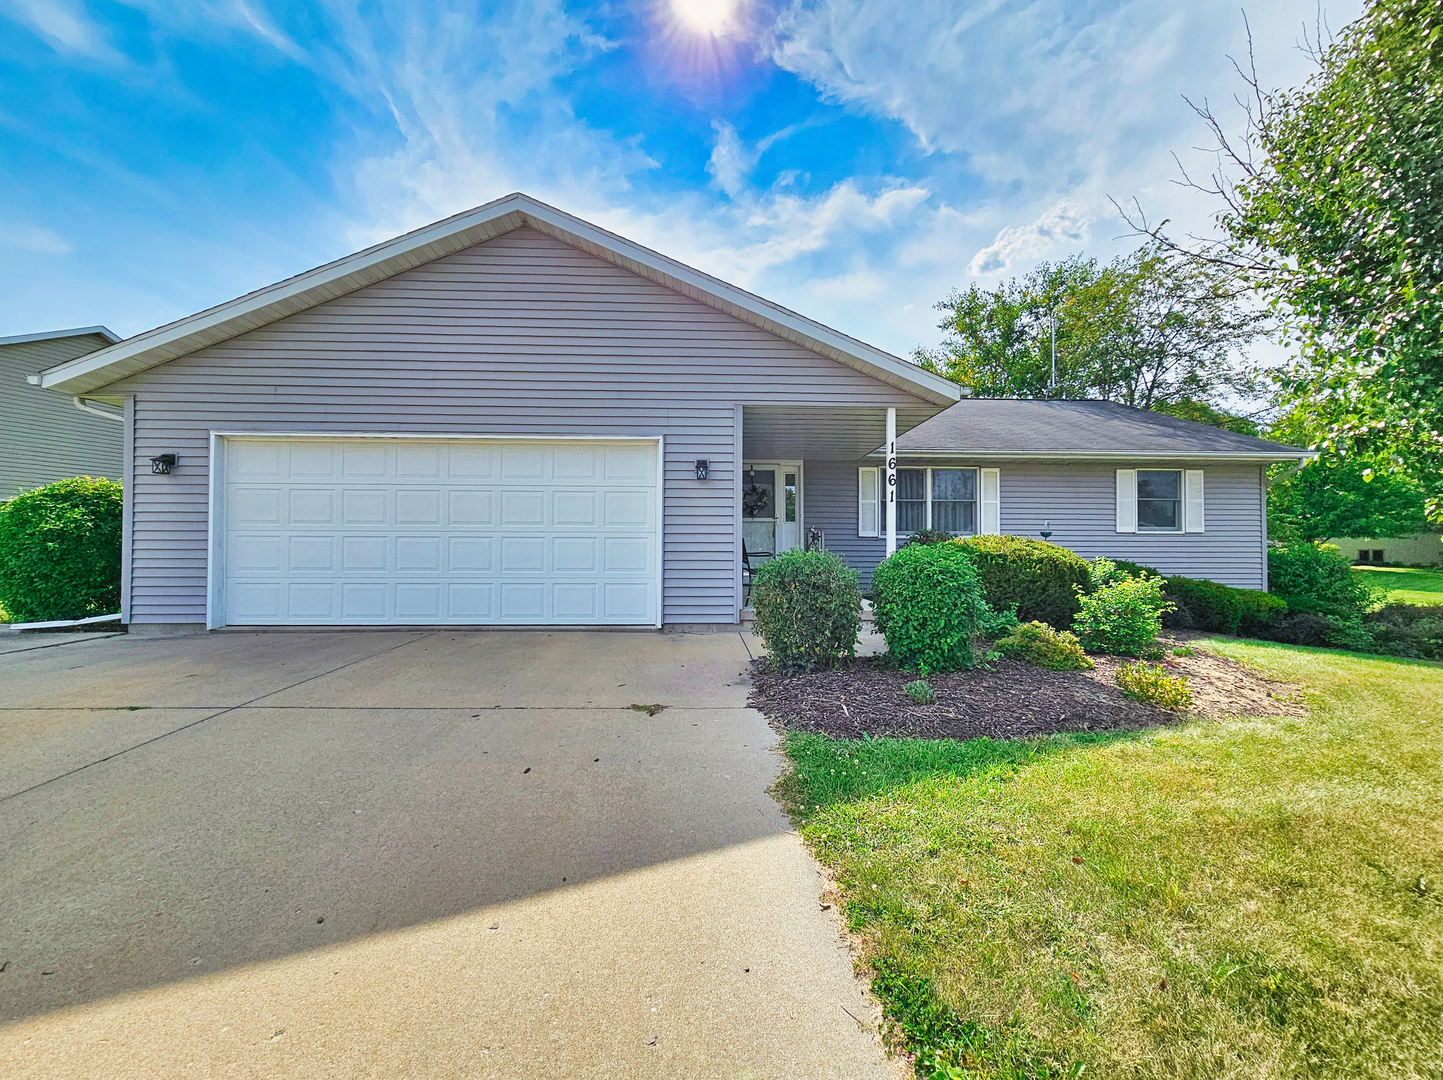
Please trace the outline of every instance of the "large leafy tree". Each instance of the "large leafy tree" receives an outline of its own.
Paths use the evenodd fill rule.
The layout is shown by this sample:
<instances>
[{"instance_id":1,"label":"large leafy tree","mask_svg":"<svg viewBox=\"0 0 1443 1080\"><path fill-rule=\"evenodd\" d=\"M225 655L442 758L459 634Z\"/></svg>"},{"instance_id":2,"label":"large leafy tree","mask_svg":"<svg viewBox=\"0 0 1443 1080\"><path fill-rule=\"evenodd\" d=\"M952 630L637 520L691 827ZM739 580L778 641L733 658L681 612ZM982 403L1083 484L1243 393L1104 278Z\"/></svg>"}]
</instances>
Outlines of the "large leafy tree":
<instances>
[{"instance_id":1,"label":"large leafy tree","mask_svg":"<svg viewBox=\"0 0 1443 1080\"><path fill-rule=\"evenodd\" d=\"M1301 88L1267 93L1252 70L1244 73L1248 88L1245 135L1231 141L1223 125L1205 106L1198 110L1217 138L1222 165L1211 180L1196 185L1221 198L1220 240L1168 240L1165 226L1134 222L1155 239L1205 265L1233 268L1258 287L1289 321L1301 358L1283 383L1289 401L1309 411L1319 433L1315 444L1326 462L1362 461L1364 477L1394 471L1426 489L1430 517L1443 521L1443 180L1443 5L1434 0L1370 0L1362 16L1330 43L1315 46L1316 72Z\"/></svg>"},{"instance_id":2,"label":"large leafy tree","mask_svg":"<svg viewBox=\"0 0 1443 1080\"><path fill-rule=\"evenodd\" d=\"M1260 378L1239 353L1263 331L1267 315L1241 293L1234 271L1175 255L1153 243L1106 265L1079 257L1056 263L1042 263L1025 276L987 291L977 286L954 292L938 305L946 338L938 348L917 351L917 362L973 389L979 396L1098 398L1144 408L1192 406L1203 411L1219 400L1253 393ZM1052 383L1054 315L1056 320L1056 384Z\"/></svg>"}]
</instances>

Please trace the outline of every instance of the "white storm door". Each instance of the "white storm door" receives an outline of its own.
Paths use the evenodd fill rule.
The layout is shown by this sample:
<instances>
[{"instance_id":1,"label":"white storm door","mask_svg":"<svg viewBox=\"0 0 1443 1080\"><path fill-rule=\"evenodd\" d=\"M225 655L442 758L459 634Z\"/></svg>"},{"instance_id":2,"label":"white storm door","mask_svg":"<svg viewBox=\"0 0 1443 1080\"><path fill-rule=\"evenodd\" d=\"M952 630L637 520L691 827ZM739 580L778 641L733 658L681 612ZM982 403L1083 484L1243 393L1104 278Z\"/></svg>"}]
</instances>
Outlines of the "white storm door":
<instances>
[{"instance_id":1,"label":"white storm door","mask_svg":"<svg viewBox=\"0 0 1443 1080\"><path fill-rule=\"evenodd\" d=\"M421 439L228 436L221 440L224 450L219 602L226 624L278 625L487 624L656 624L659 607L659 552L658 441L582 440Z\"/></svg>"}]
</instances>

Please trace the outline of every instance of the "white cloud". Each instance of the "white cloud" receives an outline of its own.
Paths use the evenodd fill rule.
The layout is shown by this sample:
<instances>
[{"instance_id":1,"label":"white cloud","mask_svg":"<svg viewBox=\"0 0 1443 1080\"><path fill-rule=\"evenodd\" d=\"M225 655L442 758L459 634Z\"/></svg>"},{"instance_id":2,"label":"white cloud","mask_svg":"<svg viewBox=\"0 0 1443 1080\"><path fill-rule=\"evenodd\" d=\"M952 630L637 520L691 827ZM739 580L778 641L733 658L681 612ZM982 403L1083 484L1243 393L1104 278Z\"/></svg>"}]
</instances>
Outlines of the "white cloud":
<instances>
[{"instance_id":1,"label":"white cloud","mask_svg":"<svg viewBox=\"0 0 1443 1080\"><path fill-rule=\"evenodd\" d=\"M48 228L32 225L9 225L0 223L0 247L7 247L36 254L61 256L68 255L73 249L73 245L63 237Z\"/></svg>"},{"instance_id":2,"label":"white cloud","mask_svg":"<svg viewBox=\"0 0 1443 1080\"><path fill-rule=\"evenodd\" d=\"M968 266L968 273L978 277L1003 273L1020 264L1032 262L1062 246L1077 248L1085 244L1089 237L1089 227L1095 219L1094 215L1071 201L1061 200L1030 224L1003 228L992 244L978 252Z\"/></svg>"},{"instance_id":3,"label":"white cloud","mask_svg":"<svg viewBox=\"0 0 1443 1080\"><path fill-rule=\"evenodd\" d=\"M3 6L16 21L29 27L57 50L112 62L120 58L97 25L86 13L82 5L70 0L6 0Z\"/></svg>"}]
</instances>

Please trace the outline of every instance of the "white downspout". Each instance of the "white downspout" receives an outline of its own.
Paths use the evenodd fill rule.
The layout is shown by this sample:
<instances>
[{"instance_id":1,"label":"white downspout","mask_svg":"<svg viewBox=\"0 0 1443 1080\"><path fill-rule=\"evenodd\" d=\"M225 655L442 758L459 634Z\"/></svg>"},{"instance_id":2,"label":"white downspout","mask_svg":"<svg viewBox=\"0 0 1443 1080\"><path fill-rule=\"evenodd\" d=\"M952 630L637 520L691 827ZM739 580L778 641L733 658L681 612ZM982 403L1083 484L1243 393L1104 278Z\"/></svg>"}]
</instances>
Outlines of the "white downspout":
<instances>
[{"instance_id":1,"label":"white downspout","mask_svg":"<svg viewBox=\"0 0 1443 1080\"><path fill-rule=\"evenodd\" d=\"M77 395L72 398L73 402L78 409L89 414L102 417L122 424L126 421L124 414L100 409L87 403L82 397Z\"/></svg>"},{"instance_id":2,"label":"white downspout","mask_svg":"<svg viewBox=\"0 0 1443 1080\"><path fill-rule=\"evenodd\" d=\"M886 452L885 480L887 497L885 503L886 555L891 556L897 550L896 535L896 489L897 481L896 468L897 464L896 433L896 407L888 407L886 411Z\"/></svg>"}]
</instances>

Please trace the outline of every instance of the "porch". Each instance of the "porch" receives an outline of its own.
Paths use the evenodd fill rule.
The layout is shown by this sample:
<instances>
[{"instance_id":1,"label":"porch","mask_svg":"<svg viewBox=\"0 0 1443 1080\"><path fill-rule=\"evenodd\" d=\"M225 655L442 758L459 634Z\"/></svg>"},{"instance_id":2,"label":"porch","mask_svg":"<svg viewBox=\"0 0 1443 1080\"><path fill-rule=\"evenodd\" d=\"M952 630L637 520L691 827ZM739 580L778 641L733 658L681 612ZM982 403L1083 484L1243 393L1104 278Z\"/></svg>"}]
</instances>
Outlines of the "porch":
<instances>
[{"instance_id":1,"label":"porch","mask_svg":"<svg viewBox=\"0 0 1443 1080\"><path fill-rule=\"evenodd\" d=\"M741 463L736 486L738 594L742 621L748 621L750 572L775 555L797 548L822 548L835 551L856 567L871 565L897 548L896 437L932 416L937 409L923 406L909 408L861 406L836 408L767 405L743 406ZM879 447L887 451L884 461L873 456Z\"/></svg>"}]
</instances>

